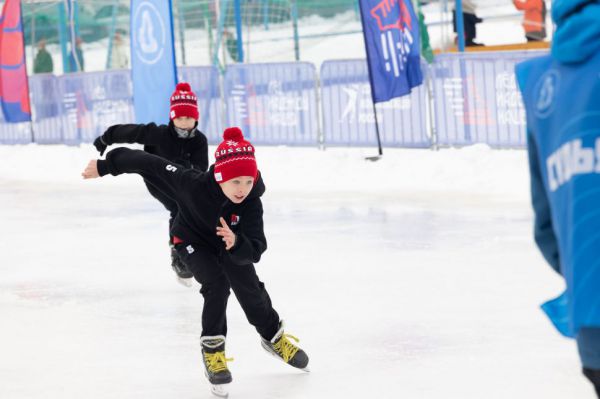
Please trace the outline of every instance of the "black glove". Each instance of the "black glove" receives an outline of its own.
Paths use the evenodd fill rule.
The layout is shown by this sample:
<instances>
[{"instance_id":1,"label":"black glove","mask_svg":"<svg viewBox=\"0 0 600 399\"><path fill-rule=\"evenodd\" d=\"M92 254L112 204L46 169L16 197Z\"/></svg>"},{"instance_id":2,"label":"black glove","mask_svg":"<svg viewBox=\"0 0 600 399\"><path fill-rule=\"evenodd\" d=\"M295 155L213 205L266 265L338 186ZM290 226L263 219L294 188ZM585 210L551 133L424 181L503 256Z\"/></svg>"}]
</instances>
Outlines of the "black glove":
<instances>
[{"instance_id":1,"label":"black glove","mask_svg":"<svg viewBox=\"0 0 600 399\"><path fill-rule=\"evenodd\" d=\"M97 137L93 143L93 144L96 148L100 154L100 156L102 156L107 148L107 145L103 140L101 136Z\"/></svg>"}]
</instances>

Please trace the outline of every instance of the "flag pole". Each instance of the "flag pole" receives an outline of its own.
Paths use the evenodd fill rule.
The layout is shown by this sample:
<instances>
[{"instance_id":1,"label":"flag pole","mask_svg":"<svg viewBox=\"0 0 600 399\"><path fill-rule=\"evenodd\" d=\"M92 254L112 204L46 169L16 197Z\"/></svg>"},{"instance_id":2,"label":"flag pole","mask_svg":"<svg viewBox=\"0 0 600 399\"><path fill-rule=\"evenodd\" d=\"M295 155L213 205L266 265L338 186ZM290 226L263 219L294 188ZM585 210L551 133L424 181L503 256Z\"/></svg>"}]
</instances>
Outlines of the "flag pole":
<instances>
[{"instance_id":1,"label":"flag pole","mask_svg":"<svg viewBox=\"0 0 600 399\"><path fill-rule=\"evenodd\" d=\"M25 80L27 96L27 100L29 104L30 120L29 120L31 136L31 143L35 143L35 135L33 119L33 111L31 102L31 98L29 84L29 77L27 73L27 59L25 55L25 49L26 47L23 20L23 7L22 3L19 4L20 10L19 9L20 17L20 22L23 29L22 35L23 39L23 63L25 67ZM31 46L33 50L34 44L34 35L32 35ZM32 18L32 26L34 26L33 22L34 18Z\"/></svg>"},{"instance_id":2,"label":"flag pole","mask_svg":"<svg viewBox=\"0 0 600 399\"><path fill-rule=\"evenodd\" d=\"M380 135L378 119L375 100L371 69L369 62L369 48L367 42L365 28L366 26L365 21L365 17L362 8L362 6L359 2L359 7L361 18L361 22L363 29L363 34L365 46L365 50L367 57L367 66L369 77L374 116L375 123L376 135L378 146L378 155L375 156L365 157L365 160L374 161L378 161L383 155L381 142Z\"/></svg>"},{"instance_id":3,"label":"flag pole","mask_svg":"<svg viewBox=\"0 0 600 399\"><path fill-rule=\"evenodd\" d=\"M378 155L376 156L365 157L366 160L373 161L378 161L383 156L382 147L380 136L379 126L377 113L376 104L373 98L372 99L372 100L375 124L378 149Z\"/></svg>"}]
</instances>

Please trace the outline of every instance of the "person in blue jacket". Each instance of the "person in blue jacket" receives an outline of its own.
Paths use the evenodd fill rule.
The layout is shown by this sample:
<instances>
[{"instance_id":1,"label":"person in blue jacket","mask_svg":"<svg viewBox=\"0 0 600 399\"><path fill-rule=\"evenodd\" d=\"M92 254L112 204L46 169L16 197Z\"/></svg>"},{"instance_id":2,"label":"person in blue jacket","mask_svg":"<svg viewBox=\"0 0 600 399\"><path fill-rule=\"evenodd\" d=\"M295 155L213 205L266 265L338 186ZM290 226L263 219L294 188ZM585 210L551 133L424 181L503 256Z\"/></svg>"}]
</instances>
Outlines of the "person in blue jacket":
<instances>
[{"instance_id":1,"label":"person in blue jacket","mask_svg":"<svg viewBox=\"0 0 600 399\"><path fill-rule=\"evenodd\" d=\"M600 399L600 0L554 0L551 14L556 26L550 55L530 60L518 65L516 69L518 83L522 93L527 117L527 134L533 210L535 215L534 230L535 240L546 260L566 281L566 290L561 296L541 306L562 335L576 338L584 374L592 383Z\"/></svg>"}]
</instances>

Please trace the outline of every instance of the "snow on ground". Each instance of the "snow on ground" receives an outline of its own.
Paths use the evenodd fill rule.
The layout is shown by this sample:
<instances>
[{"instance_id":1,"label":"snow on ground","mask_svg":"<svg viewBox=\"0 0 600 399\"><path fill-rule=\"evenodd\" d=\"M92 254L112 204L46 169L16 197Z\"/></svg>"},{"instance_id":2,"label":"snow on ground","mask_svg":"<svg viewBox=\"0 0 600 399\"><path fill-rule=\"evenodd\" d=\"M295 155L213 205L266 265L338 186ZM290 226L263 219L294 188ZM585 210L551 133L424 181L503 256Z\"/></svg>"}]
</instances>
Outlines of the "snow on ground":
<instances>
[{"instance_id":1,"label":"snow on ground","mask_svg":"<svg viewBox=\"0 0 600 399\"><path fill-rule=\"evenodd\" d=\"M477 146L458 150L386 150L382 161L372 163L362 159L377 150L373 149L259 147L256 154L268 188L263 200L269 249L257 267L279 313L286 319L289 332L298 336L311 358L311 374L297 372L262 352L256 332L249 326L233 295L230 302L228 348L233 376L231 398L257 399L320 398L528 399L593 398L595 393L580 374L574 342L558 336L537 306L560 291L564 285L543 261L532 241L525 151L499 151ZM58 398L211 398L202 373L199 344L201 299L197 285L191 290L177 284L169 265L166 212L149 196L137 175L83 181L78 174L95 154L92 145L81 146L0 146L0 316L0 399Z\"/></svg>"}]
</instances>

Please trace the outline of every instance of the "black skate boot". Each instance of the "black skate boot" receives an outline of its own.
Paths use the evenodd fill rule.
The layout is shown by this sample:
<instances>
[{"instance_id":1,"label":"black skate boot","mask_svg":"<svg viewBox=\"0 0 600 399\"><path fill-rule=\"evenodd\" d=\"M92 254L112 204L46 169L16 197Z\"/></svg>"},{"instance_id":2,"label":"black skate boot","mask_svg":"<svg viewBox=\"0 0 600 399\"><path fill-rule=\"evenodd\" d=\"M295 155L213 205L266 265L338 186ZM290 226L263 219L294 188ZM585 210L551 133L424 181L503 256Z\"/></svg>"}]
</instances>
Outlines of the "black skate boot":
<instances>
[{"instance_id":1,"label":"black skate boot","mask_svg":"<svg viewBox=\"0 0 600 399\"><path fill-rule=\"evenodd\" d=\"M193 274L188 268L181 260L176 250L174 245L170 242L171 254L171 264L172 268L176 274L179 279L189 279L193 278Z\"/></svg>"},{"instance_id":2,"label":"black skate boot","mask_svg":"<svg viewBox=\"0 0 600 399\"><path fill-rule=\"evenodd\" d=\"M231 374L227 367L227 361L233 361L232 357L229 359L225 357L225 337L221 335L217 336L204 336L199 339L202 347L203 360L205 371L205 375L211 385L211 390L213 394L224 397L228 396L227 386L232 380Z\"/></svg>"},{"instance_id":3,"label":"black skate boot","mask_svg":"<svg viewBox=\"0 0 600 399\"><path fill-rule=\"evenodd\" d=\"M308 371L307 367L309 359L305 352L290 341L289 337L299 343L299 339L289 334L284 334L284 322L280 320L279 329L273 338L269 341L261 337L261 343L263 348L272 355L292 366L303 370Z\"/></svg>"}]
</instances>

